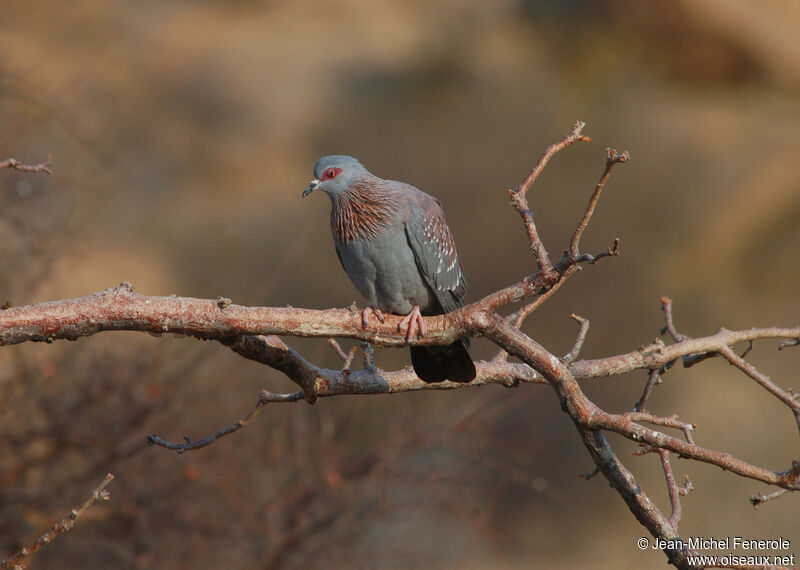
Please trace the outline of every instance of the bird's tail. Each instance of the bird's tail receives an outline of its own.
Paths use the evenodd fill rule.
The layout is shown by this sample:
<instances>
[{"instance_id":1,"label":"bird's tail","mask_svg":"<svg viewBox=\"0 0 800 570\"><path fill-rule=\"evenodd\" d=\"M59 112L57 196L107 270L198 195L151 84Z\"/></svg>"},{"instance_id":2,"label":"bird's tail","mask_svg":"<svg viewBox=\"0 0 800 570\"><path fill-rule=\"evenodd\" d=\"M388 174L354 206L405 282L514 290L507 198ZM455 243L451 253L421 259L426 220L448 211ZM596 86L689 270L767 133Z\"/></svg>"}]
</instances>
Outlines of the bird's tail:
<instances>
[{"instance_id":1,"label":"bird's tail","mask_svg":"<svg viewBox=\"0 0 800 570\"><path fill-rule=\"evenodd\" d=\"M447 346L415 346L410 348L412 364L415 372L419 378L428 383L437 383L447 380L466 383L472 381L476 376L476 370L468 350L468 341L461 339Z\"/></svg>"}]
</instances>

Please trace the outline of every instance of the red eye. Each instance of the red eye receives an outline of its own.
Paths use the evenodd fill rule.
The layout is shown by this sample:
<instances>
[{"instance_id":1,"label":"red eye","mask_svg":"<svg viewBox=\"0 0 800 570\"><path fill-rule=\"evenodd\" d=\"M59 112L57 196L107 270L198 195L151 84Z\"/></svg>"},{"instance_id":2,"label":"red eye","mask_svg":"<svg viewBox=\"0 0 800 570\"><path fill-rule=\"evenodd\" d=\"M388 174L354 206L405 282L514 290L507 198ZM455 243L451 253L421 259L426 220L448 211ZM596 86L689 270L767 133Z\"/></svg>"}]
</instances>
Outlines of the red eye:
<instances>
[{"instance_id":1,"label":"red eye","mask_svg":"<svg viewBox=\"0 0 800 570\"><path fill-rule=\"evenodd\" d=\"M342 169L333 167L325 170L323 176L324 179L331 179L336 177L341 171L341 170Z\"/></svg>"}]
</instances>

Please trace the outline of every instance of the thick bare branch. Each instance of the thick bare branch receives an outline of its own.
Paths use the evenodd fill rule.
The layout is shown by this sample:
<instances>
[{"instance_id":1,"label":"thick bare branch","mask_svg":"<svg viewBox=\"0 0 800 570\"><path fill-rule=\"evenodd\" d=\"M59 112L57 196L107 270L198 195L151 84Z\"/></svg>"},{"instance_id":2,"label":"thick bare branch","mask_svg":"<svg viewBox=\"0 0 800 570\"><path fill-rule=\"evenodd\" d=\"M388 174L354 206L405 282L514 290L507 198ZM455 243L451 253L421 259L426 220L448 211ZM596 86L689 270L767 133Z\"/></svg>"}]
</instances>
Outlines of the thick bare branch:
<instances>
[{"instance_id":1,"label":"thick bare branch","mask_svg":"<svg viewBox=\"0 0 800 570\"><path fill-rule=\"evenodd\" d=\"M356 371L326 369L315 366L276 336L244 335L229 347L243 357L265 364L282 372L304 389L308 400L313 402L316 398L349 394L354 395L381 394L425 390L450 390L492 384L498 384L508 387L515 387L522 383L546 383L531 367L524 364L501 362L476 362L477 377L470 383L444 382L431 384L420 380L409 366L397 371L383 371L375 367L370 358L364 370Z\"/></svg>"},{"instance_id":2,"label":"thick bare branch","mask_svg":"<svg viewBox=\"0 0 800 570\"><path fill-rule=\"evenodd\" d=\"M121 330L147 332L153 334L171 333L230 343L243 334L276 334L305 337L343 337L364 340L379 346L404 346L406 341L396 330L401 317L387 315L385 324L375 323L368 331L362 327L359 311L346 309L315 310L289 307L247 307L231 303L222 305L215 300L173 296L165 297L147 297L134 293L130 284L124 283L116 288L111 288L91 296L9 308L0 312L0 346L29 341L50 342L60 339L72 340L105 331ZM468 321L461 319L464 313L458 312L446 316L426 317L427 333L425 337L413 339L412 344L446 344L471 333Z\"/></svg>"},{"instance_id":3,"label":"thick bare branch","mask_svg":"<svg viewBox=\"0 0 800 570\"><path fill-rule=\"evenodd\" d=\"M185 435L185 443L171 443L154 434L147 437L149 443L182 453L207 446L247 425L268 403L289 403L305 399L313 403L317 398L348 394L359 395L426 390L448 390L492 384L515 387L522 383L547 383L534 370L525 364L513 363L491 363L481 362L476 364L477 376L471 383L446 382L431 384L418 379L411 368L390 372L381 371L368 363L364 370L359 371L324 369L314 366L276 336L245 335L229 347L244 357L270 366L283 372L299 385L309 387L310 392L304 390L285 394L276 394L264 390L252 410L241 419L215 433L196 441Z\"/></svg>"},{"instance_id":4,"label":"thick bare branch","mask_svg":"<svg viewBox=\"0 0 800 570\"><path fill-rule=\"evenodd\" d=\"M396 331L397 316L387 315L385 324L375 324L373 330L362 330L359 312L343 309L317 310L292 308L248 307L232 304L221 309L216 300L175 297L149 297L133 293L128 285L85 297L10 308L0 312L0 346L30 341L72 340L104 331L131 330L158 334L173 333L217 340L230 345L240 337L266 332L288 336L315 337L343 337L358 338L382 346L404 346L405 340ZM726 346L757 339L800 339L800 327L790 328L771 327L734 331L722 330L711 336L685 340L668 346L657 344L628 353L594 360L580 360L570 365L569 369L576 379L588 379L613 376L639 369L658 369L685 355L704 353L718 353ZM413 339L412 344L429 344L446 343L458 337L461 331L471 331L480 335L490 313L483 310L484 301L490 297L445 316L425 317L428 331L424 339Z\"/></svg>"},{"instance_id":5,"label":"thick bare branch","mask_svg":"<svg viewBox=\"0 0 800 570\"><path fill-rule=\"evenodd\" d=\"M577 361L569 367L576 378L584 379L613 376L639 369L653 370L666 366L677 359L694 354L714 354L720 351L723 347L750 340L767 339L793 339L800 338L800 327L787 328L772 327L768 328L754 328L737 331L723 330L707 337L691 338L667 346L657 343L629 353L598 359Z\"/></svg>"},{"instance_id":6,"label":"thick bare branch","mask_svg":"<svg viewBox=\"0 0 800 570\"><path fill-rule=\"evenodd\" d=\"M800 466L794 465L785 471L776 472L753 465L725 453L700 447L637 424L625 415L611 414L600 409L584 395L569 369L537 343L496 315L485 326L484 335L530 365L546 379L556 391L562 407L582 429L613 431L631 440L678 453L684 457L715 465L742 476L792 490L800 490Z\"/></svg>"}]
</instances>

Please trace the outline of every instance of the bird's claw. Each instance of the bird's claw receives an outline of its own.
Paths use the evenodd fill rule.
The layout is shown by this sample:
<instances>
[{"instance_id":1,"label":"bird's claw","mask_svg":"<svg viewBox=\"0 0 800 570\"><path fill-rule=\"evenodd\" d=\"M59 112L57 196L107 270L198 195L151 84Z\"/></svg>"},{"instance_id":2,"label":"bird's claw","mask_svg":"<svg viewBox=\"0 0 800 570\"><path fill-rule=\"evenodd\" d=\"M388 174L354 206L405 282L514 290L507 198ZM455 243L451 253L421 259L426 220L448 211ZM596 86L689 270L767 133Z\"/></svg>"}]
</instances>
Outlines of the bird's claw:
<instances>
[{"instance_id":1,"label":"bird's claw","mask_svg":"<svg viewBox=\"0 0 800 570\"><path fill-rule=\"evenodd\" d=\"M415 305L411 312L402 319L397 327L398 331L401 332L404 326L408 326L405 336L405 340L407 344L411 342L411 340L418 331L420 337L425 335L425 325L418 305Z\"/></svg>"},{"instance_id":2,"label":"bird's claw","mask_svg":"<svg viewBox=\"0 0 800 570\"><path fill-rule=\"evenodd\" d=\"M386 322L383 314L378 308L368 306L363 308L361 312L362 328L367 329L368 327L368 316L371 311L378 319L382 323Z\"/></svg>"}]
</instances>

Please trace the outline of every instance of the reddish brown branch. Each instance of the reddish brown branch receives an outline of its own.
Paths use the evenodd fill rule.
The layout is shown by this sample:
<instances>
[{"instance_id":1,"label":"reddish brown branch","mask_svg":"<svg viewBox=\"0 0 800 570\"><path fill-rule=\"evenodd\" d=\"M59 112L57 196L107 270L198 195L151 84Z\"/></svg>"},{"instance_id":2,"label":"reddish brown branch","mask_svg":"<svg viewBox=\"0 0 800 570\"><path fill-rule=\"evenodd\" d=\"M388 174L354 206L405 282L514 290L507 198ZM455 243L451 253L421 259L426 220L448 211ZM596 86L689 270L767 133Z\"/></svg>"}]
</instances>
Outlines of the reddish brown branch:
<instances>
[{"instance_id":1,"label":"reddish brown branch","mask_svg":"<svg viewBox=\"0 0 800 570\"><path fill-rule=\"evenodd\" d=\"M728 345L720 348L718 353L730 363L751 378L786 405L792 410L799 430L800 430L800 403L795 395L779 387L767 376L759 371L752 365L747 362L741 357L735 354L733 350Z\"/></svg>"},{"instance_id":2,"label":"reddish brown branch","mask_svg":"<svg viewBox=\"0 0 800 570\"><path fill-rule=\"evenodd\" d=\"M247 307L225 301L172 296L166 297L146 297L134 293L132 283L122 283L119 287L111 288L90 296L8 308L0 312L0 346L29 342L52 342L56 340L72 340L106 331L122 330L146 332L157 335L167 333L186 335L209 340L231 341L240 334L257 334L325 338L337 337L360 339L376 346L391 347L404 346L408 343L397 327L403 317L387 314L382 322L372 322L366 330L362 325L360 312L356 308L319 310L288 307ZM433 345L450 344L459 338L478 334L476 317L496 310L508 304L547 293L550 287L560 287L563 282L577 267L577 261L564 270L562 277L551 281L538 272L487 296L479 301L447 314L424 318L426 335L411 339L411 345Z\"/></svg>"},{"instance_id":3,"label":"reddish brown branch","mask_svg":"<svg viewBox=\"0 0 800 570\"><path fill-rule=\"evenodd\" d=\"M519 213L522 218L528 237L530 246L536 258L540 271L546 276L551 276L554 271L546 249L539 237L534 221L534 215L527 202L526 194L534 182L539 176L551 158L558 152L578 141L591 142L590 138L580 133L586 124L579 121L574 125L572 130L559 141L548 147L528 175L518 187L516 191L509 190L512 205Z\"/></svg>"},{"instance_id":4,"label":"reddish brown branch","mask_svg":"<svg viewBox=\"0 0 800 570\"><path fill-rule=\"evenodd\" d=\"M13 158L9 158L0 162L0 169L5 168L9 168L25 172L43 172L49 174L53 174L49 167L52 159L49 155L46 160L40 164L32 165L24 164Z\"/></svg>"},{"instance_id":5,"label":"reddish brown branch","mask_svg":"<svg viewBox=\"0 0 800 570\"><path fill-rule=\"evenodd\" d=\"M683 432L687 442L694 445L694 441L691 433L697 429L696 424L692 424L678 420L678 415L674 415L666 417L656 416L652 414L635 411L622 414L626 418L635 422L645 422L654 425L679 429Z\"/></svg>"},{"instance_id":6,"label":"reddish brown branch","mask_svg":"<svg viewBox=\"0 0 800 570\"><path fill-rule=\"evenodd\" d=\"M101 501L109 500L110 494L104 489L114 478L113 474L107 474L103 481L93 490L89 497L76 507L66 516L49 530L40 536L29 546L0 562L0 570L4 570L8 568L19 567L21 561L37 551L46 544L52 541L60 535L70 530L78 518L91 506L96 502Z\"/></svg>"},{"instance_id":7,"label":"reddish brown branch","mask_svg":"<svg viewBox=\"0 0 800 570\"><path fill-rule=\"evenodd\" d=\"M375 324L370 332L362 329L358 312L345 309L317 310L290 308L248 307L230 304L223 309L213 300L173 297L147 297L133 293L128 285L87 297L11 308L0 312L0 346L30 341L72 340L104 331L127 330L156 333L168 332L216 340L230 344L240 337L266 332L288 336L339 337L359 338L384 346L402 346L406 343L396 330L397 316L387 315L385 325ZM755 339L800 339L800 328L773 328L735 331L723 330L710 336L687 340L667 346L657 344L628 353L594 360L580 360L570 365L569 370L578 380L613 376L639 369L658 369L685 355L704 353L718 353L723 347ZM442 343L458 337L461 331L468 330L480 335L490 312L483 311L484 301L491 296L447 316L425 317L428 331L424 340L415 339L412 343Z\"/></svg>"},{"instance_id":8,"label":"reddish brown branch","mask_svg":"<svg viewBox=\"0 0 800 570\"><path fill-rule=\"evenodd\" d=\"M678 487L675 480L669 460L669 452L660 449L658 452L661 458L662 466L665 476L671 507L671 514L669 518L669 522L677 532L678 526L682 515L682 511L680 497L683 493L685 495L687 491L682 492ZM688 480L684 488L688 490L690 487Z\"/></svg>"},{"instance_id":9,"label":"reddish brown branch","mask_svg":"<svg viewBox=\"0 0 800 570\"><path fill-rule=\"evenodd\" d=\"M605 169L598 182L587 207L583 217L576 228L570 241L569 254L573 259L579 257L579 246L580 240L584 231L588 225L601 194L611 174L611 170L615 164L624 163L630 160L630 154L626 151L619 153L613 149L607 149L607 157ZM616 244L614 249L618 249L618 239L615 243Z\"/></svg>"},{"instance_id":10,"label":"reddish brown branch","mask_svg":"<svg viewBox=\"0 0 800 570\"><path fill-rule=\"evenodd\" d=\"M696 354L715 354L723 347L750 340L767 339L789 339L800 338L800 327L788 328L773 327L769 328L754 328L737 331L721 330L715 334L704 337L692 338L666 346L660 343L641 348L635 351L610 357L591 360L580 360L571 365L570 369L576 378L583 379L614 376L638 369L652 370L666 366L685 356Z\"/></svg>"},{"instance_id":11,"label":"reddish brown branch","mask_svg":"<svg viewBox=\"0 0 800 570\"><path fill-rule=\"evenodd\" d=\"M572 364L577 358L588 334L590 324L589 320L575 314L571 314L570 317L580 324L579 332L571 350L561 358L562 362L568 365Z\"/></svg>"},{"instance_id":12,"label":"reddish brown branch","mask_svg":"<svg viewBox=\"0 0 800 570\"><path fill-rule=\"evenodd\" d=\"M688 339L689 337L677 331L674 324L672 312L672 308L673 300L667 297L662 297L662 308L665 314L665 326L663 330L665 332L669 332L675 342L680 342Z\"/></svg>"},{"instance_id":13,"label":"reddish brown branch","mask_svg":"<svg viewBox=\"0 0 800 570\"><path fill-rule=\"evenodd\" d=\"M505 320L495 316L484 329L484 335L530 365L551 384L559 397L562 407L578 425L587 430L607 430L615 432L633 441L676 452L684 457L715 465L742 476L792 490L800 490L800 466L795 465L783 472L776 472L753 465L725 453L703 448L642 426L623 415L609 413L602 410L589 400L581 390L571 369L581 363L576 363L569 369L537 343L509 324ZM684 341L688 345L693 341Z\"/></svg>"},{"instance_id":14,"label":"reddish brown branch","mask_svg":"<svg viewBox=\"0 0 800 570\"><path fill-rule=\"evenodd\" d=\"M340 358L342 359L343 363L341 370L345 371L349 370L356 351L356 346L352 347L348 354L344 352L344 351L336 340L337 339L329 338L328 341L329 344Z\"/></svg>"},{"instance_id":15,"label":"reddish brown branch","mask_svg":"<svg viewBox=\"0 0 800 570\"><path fill-rule=\"evenodd\" d=\"M755 338L747 338L748 347L740 357L729 346L734 343L727 343L715 351L705 351L701 353L684 356L684 365L688 367L711 356L718 354L755 381L792 410L798 430L800 430L800 402L793 390L785 390L775 384L771 379L745 360L744 357L752 350ZM675 327L672 314L672 300L664 297L662 303L666 321L665 330L678 342L687 341L689 337L678 332ZM719 332L727 332L724 328ZM784 345L780 344L779 349Z\"/></svg>"},{"instance_id":16,"label":"reddish brown branch","mask_svg":"<svg viewBox=\"0 0 800 570\"><path fill-rule=\"evenodd\" d=\"M684 544L675 527L652 501L633 475L618 458L602 432L587 429L581 425L575 424L589 453L597 466L596 472L583 476L589 480L597 472L601 473L622 498L635 518L656 538L665 541L664 552L672 565L682 569L692 568L688 563L688 552L686 548L676 549L671 545Z\"/></svg>"},{"instance_id":17,"label":"reddish brown branch","mask_svg":"<svg viewBox=\"0 0 800 570\"><path fill-rule=\"evenodd\" d=\"M534 300L521 308L507 317L508 321L513 323L516 328L520 328L527 317L551 297L565 282L574 272L578 270L578 266L574 265L567 270L543 293ZM502 362L507 360L508 353L501 349L492 360L494 362Z\"/></svg>"},{"instance_id":18,"label":"reddish brown branch","mask_svg":"<svg viewBox=\"0 0 800 570\"><path fill-rule=\"evenodd\" d=\"M682 509L680 497L685 495L693 489L693 486L687 475L683 487L678 487L674 477L671 465L669 461L669 452L663 449L655 448L651 446L643 446L640 450L634 453L634 455L642 455L650 453L657 453L660 457L665 476L667 489L671 507L671 514L668 521L676 533L678 532L678 527L682 514Z\"/></svg>"}]
</instances>

